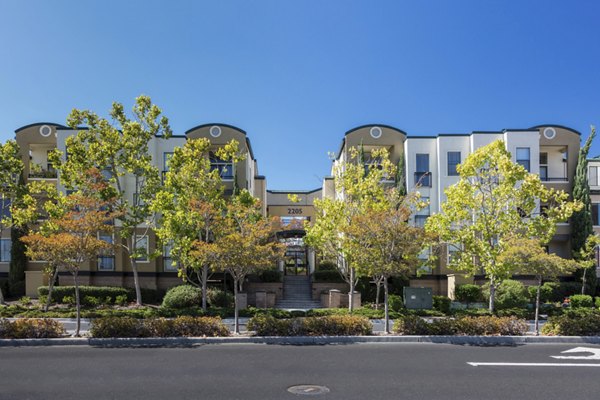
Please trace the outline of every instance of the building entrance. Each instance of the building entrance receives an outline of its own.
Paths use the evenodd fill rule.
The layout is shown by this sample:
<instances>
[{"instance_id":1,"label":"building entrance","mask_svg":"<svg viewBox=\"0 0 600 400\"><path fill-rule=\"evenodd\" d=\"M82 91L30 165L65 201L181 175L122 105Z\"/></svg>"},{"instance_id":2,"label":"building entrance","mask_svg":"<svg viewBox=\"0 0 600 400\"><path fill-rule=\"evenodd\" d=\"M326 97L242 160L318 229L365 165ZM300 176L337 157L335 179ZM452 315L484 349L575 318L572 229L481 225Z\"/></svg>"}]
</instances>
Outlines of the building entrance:
<instances>
[{"instance_id":1,"label":"building entrance","mask_svg":"<svg viewBox=\"0 0 600 400\"><path fill-rule=\"evenodd\" d=\"M305 230L290 230L286 231L282 231L278 233L279 240L286 245L286 250L283 265L283 273L287 276L292 276L301 275L305 276L309 275L309 267L307 249L303 241L305 234Z\"/></svg>"}]
</instances>

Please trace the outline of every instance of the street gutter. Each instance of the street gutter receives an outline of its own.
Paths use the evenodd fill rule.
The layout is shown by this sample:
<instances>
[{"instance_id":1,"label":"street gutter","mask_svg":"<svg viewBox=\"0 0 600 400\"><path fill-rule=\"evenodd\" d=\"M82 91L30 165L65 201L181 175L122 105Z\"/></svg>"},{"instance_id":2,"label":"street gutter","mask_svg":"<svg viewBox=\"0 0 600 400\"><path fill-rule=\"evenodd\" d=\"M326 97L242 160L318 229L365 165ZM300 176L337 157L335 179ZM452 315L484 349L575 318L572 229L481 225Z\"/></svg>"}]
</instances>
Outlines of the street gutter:
<instances>
[{"instance_id":1,"label":"street gutter","mask_svg":"<svg viewBox=\"0 0 600 400\"><path fill-rule=\"evenodd\" d=\"M550 344L600 344L600 336L397 336L388 335L384 336L308 336L286 337L252 337L244 336L222 337L205 337L147 338L67 338L45 339L0 339L0 347L60 346L126 347L191 347L210 344L259 344L282 345L312 345L378 343L426 343L483 346L510 346L537 343Z\"/></svg>"}]
</instances>

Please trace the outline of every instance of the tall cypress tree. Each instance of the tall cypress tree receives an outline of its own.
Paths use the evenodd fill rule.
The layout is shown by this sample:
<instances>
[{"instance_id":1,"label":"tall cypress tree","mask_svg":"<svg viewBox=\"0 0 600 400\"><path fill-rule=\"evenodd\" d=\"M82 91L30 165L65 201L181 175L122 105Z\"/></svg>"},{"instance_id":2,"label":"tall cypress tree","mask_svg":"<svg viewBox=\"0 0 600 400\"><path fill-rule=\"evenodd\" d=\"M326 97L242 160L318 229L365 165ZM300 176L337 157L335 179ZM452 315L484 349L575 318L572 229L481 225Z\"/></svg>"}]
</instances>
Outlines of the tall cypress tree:
<instances>
[{"instance_id":1,"label":"tall cypress tree","mask_svg":"<svg viewBox=\"0 0 600 400\"><path fill-rule=\"evenodd\" d=\"M397 171L396 184L399 194L403 195L407 194L406 184L405 169L405 161L404 152L402 152L400 156L399 160L397 164Z\"/></svg>"},{"instance_id":2,"label":"tall cypress tree","mask_svg":"<svg viewBox=\"0 0 600 400\"><path fill-rule=\"evenodd\" d=\"M21 237L27 234L27 228L25 227L16 226L12 228L11 235L11 259L9 269L9 291L11 296L15 297L25 294L25 272L27 261L25 244L21 241Z\"/></svg>"},{"instance_id":3,"label":"tall cypress tree","mask_svg":"<svg viewBox=\"0 0 600 400\"><path fill-rule=\"evenodd\" d=\"M587 160L590 147L595 136L595 127L592 126L591 131L584 145L579 152L578 162L574 179L573 198L583 203L584 207L579 211L574 213L572 217L572 250L574 254L578 253L580 249L584 247L587 237L594 233L593 228L592 214L590 192L587 170L588 164ZM589 268L589 270L585 271L586 275L587 286L591 289L591 295L595 292L597 280L595 268ZM574 275L582 279L584 271L579 269Z\"/></svg>"}]
</instances>

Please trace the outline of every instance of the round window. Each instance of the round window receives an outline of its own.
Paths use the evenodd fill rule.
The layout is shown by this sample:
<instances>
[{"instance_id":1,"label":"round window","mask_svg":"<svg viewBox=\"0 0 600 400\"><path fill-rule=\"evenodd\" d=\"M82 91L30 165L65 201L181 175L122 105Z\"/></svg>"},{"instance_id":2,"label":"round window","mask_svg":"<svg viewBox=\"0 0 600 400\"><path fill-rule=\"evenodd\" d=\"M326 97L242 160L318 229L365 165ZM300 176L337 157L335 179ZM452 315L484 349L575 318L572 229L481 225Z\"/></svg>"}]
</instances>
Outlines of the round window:
<instances>
[{"instance_id":1,"label":"round window","mask_svg":"<svg viewBox=\"0 0 600 400\"><path fill-rule=\"evenodd\" d=\"M379 127L372 127L370 130L370 134L373 138L377 139L381 137L382 133L382 129Z\"/></svg>"},{"instance_id":2,"label":"round window","mask_svg":"<svg viewBox=\"0 0 600 400\"><path fill-rule=\"evenodd\" d=\"M51 127L47 125L44 125L40 127L39 131L42 136L47 137L51 135L52 131Z\"/></svg>"},{"instance_id":3,"label":"round window","mask_svg":"<svg viewBox=\"0 0 600 400\"><path fill-rule=\"evenodd\" d=\"M552 139L556 136L556 132L554 128L550 128L550 127L544 129L543 134L546 139Z\"/></svg>"},{"instance_id":4,"label":"round window","mask_svg":"<svg viewBox=\"0 0 600 400\"><path fill-rule=\"evenodd\" d=\"M218 126L212 126L210 129L210 134L211 136L216 138L220 136L221 134L221 128Z\"/></svg>"}]
</instances>

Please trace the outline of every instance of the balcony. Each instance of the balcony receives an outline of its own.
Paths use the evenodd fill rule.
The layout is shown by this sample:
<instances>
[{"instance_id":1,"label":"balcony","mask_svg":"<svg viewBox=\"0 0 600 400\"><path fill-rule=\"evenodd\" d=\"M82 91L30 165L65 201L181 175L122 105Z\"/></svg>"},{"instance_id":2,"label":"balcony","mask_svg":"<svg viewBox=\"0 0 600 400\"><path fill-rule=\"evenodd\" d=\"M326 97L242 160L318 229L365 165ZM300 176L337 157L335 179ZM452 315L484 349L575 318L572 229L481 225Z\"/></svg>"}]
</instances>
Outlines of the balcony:
<instances>
[{"instance_id":1,"label":"balcony","mask_svg":"<svg viewBox=\"0 0 600 400\"><path fill-rule=\"evenodd\" d=\"M427 171L428 172L415 172L414 175L414 183L416 186L423 187L431 187L432 185L431 172Z\"/></svg>"},{"instance_id":2,"label":"balcony","mask_svg":"<svg viewBox=\"0 0 600 400\"><path fill-rule=\"evenodd\" d=\"M49 166L47 169L44 169L38 166L39 167L32 167L34 166L30 167L30 171L28 177L34 179L57 179L57 171L53 168Z\"/></svg>"},{"instance_id":3,"label":"balcony","mask_svg":"<svg viewBox=\"0 0 600 400\"><path fill-rule=\"evenodd\" d=\"M539 161L540 169L540 173L539 173L541 181L546 182L568 182L568 146L540 146L540 157Z\"/></svg>"}]
</instances>

